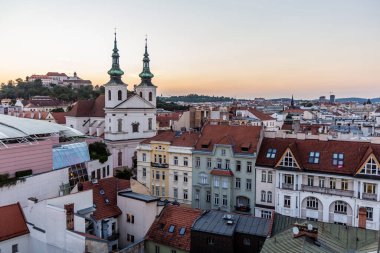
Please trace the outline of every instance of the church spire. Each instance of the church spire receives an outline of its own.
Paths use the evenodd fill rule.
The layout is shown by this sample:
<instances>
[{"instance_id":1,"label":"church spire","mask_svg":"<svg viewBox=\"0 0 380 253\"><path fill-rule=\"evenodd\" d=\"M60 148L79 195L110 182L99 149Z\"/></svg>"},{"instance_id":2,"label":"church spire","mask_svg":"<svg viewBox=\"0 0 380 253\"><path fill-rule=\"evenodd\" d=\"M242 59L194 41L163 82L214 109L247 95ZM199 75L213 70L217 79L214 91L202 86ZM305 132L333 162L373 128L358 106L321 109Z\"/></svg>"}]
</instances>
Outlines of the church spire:
<instances>
[{"instance_id":1,"label":"church spire","mask_svg":"<svg viewBox=\"0 0 380 253\"><path fill-rule=\"evenodd\" d=\"M141 73L139 75L141 79L141 83L140 84L141 86L145 85L148 86L153 86L151 80L154 76L150 71L149 61L150 62L148 51L147 42L147 38L145 38L145 51L143 59L143 69Z\"/></svg>"},{"instance_id":2,"label":"church spire","mask_svg":"<svg viewBox=\"0 0 380 253\"><path fill-rule=\"evenodd\" d=\"M113 81L119 84L123 84L122 80L121 82L121 76L125 73L120 69L119 62L119 57L120 57L118 52L117 43L116 30L114 34L115 35L114 42L114 46L112 56L112 66L108 73L109 74L111 79L110 82Z\"/></svg>"},{"instance_id":3,"label":"church spire","mask_svg":"<svg viewBox=\"0 0 380 253\"><path fill-rule=\"evenodd\" d=\"M294 109L295 108L293 95L292 93L291 104L291 108Z\"/></svg>"}]
</instances>

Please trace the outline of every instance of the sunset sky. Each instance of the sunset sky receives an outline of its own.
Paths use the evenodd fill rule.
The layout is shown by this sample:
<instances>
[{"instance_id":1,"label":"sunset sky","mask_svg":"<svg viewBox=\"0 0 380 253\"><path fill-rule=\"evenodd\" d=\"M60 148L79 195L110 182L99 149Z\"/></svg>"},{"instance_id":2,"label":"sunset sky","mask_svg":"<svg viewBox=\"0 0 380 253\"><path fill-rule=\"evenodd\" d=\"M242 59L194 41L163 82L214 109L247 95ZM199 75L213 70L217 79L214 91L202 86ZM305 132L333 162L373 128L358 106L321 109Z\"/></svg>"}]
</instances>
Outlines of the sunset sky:
<instances>
[{"instance_id":1,"label":"sunset sky","mask_svg":"<svg viewBox=\"0 0 380 253\"><path fill-rule=\"evenodd\" d=\"M141 73L145 34L148 34L149 51L151 59L151 70L155 75L153 81L158 87L158 94L169 95L179 95L192 93L230 96L238 98L277 97L316 98L334 92L337 97L359 96L364 97L380 97L380 0L133 0L108 1L92 0L45 0L0 0L0 83L34 74L44 74L49 71L65 72L71 75L75 70L81 78L92 80L93 84L105 84L109 79L107 72L111 65L114 26L117 28L121 68L127 73L122 78L131 88L140 81L137 74Z\"/></svg>"}]
</instances>

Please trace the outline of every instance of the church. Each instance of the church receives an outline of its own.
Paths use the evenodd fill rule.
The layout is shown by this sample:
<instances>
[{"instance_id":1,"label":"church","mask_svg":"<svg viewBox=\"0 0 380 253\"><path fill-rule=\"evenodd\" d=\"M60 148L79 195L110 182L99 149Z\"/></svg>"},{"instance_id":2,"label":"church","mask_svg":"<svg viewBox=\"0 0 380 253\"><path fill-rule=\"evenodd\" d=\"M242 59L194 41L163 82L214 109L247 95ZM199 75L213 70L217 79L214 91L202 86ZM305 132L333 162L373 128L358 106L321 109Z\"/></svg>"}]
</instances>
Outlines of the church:
<instances>
[{"instance_id":1,"label":"church","mask_svg":"<svg viewBox=\"0 0 380 253\"><path fill-rule=\"evenodd\" d=\"M154 76L150 71L149 62L150 62L147 45L147 39L145 42L145 51L143 59L143 68L140 74L141 81L140 84L135 86L133 91L128 91L128 85L121 80L124 73L120 68L119 61L120 56L118 51L116 34L115 32L114 46L112 56L112 66L108 73L110 77L109 82L104 85L105 89L105 103L104 107L105 115L104 140L113 156L113 162L114 168L125 166L132 167L133 163L132 159L135 153L135 150L139 142L156 135L156 91L157 87L151 82Z\"/></svg>"}]
</instances>

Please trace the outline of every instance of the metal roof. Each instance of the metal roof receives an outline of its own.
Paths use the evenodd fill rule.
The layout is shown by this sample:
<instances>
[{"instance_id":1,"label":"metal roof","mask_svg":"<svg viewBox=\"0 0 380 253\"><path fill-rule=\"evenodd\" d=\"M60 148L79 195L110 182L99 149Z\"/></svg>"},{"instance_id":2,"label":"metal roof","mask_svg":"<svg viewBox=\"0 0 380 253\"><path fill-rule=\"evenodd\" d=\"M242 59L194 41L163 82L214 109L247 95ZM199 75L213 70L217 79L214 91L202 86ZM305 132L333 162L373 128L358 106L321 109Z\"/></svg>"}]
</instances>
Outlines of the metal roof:
<instances>
[{"instance_id":1,"label":"metal roof","mask_svg":"<svg viewBox=\"0 0 380 253\"><path fill-rule=\"evenodd\" d=\"M83 136L82 133L74 129L54 123L46 122L48 121L30 119L22 118L0 114L0 139L10 139L19 138L36 135L43 134L52 134L56 133L68 137L79 136Z\"/></svg>"},{"instance_id":2,"label":"metal roof","mask_svg":"<svg viewBox=\"0 0 380 253\"><path fill-rule=\"evenodd\" d=\"M192 230L197 231L208 233L223 235L227 236L231 236L234 234L235 228L239 219L239 215L235 214L231 214L232 216L233 223L231 224L227 224L227 222L223 217L229 213L219 211L215 211L211 210L203 214L194 224L192 228Z\"/></svg>"},{"instance_id":3,"label":"metal roof","mask_svg":"<svg viewBox=\"0 0 380 253\"><path fill-rule=\"evenodd\" d=\"M140 194L135 192L129 191L125 191L123 192L119 192L119 194L117 195L121 196L134 199L139 200L146 202L149 202L158 201L160 198L148 195Z\"/></svg>"},{"instance_id":4,"label":"metal roof","mask_svg":"<svg viewBox=\"0 0 380 253\"><path fill-rule=\"evenodd\" d=\"M270 219L261 218L252 216L241 215L238 222L236 229L236 232L246 234L261 236L265 237L268 235L270 226Z\"/></svg>"},{"instance_id":5,"label":"metal roof","mask_svg":"<svg viewBox=\"0 0 380 253\"><path fill-rule=\"evenodd\" d=\"M58 147L53 148L53 169L58 169L85 162L90 161L90 157L87 143L85 142L80 142L82 143L65 144Z\"/></svg>"}]
</instances>

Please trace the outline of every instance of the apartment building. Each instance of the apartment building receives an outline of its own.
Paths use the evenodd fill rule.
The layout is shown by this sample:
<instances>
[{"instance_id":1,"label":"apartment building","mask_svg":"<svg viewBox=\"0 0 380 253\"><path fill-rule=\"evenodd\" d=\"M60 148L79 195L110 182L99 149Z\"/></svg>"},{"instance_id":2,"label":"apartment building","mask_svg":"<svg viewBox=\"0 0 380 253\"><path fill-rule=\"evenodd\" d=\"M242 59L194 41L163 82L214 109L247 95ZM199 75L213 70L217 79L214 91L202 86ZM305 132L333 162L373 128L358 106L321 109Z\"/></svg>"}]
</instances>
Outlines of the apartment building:
<instances>
[{"instance_id":1,"label":"apartment building","mask_svg":"<svg viewBox=\"0 0 380 253\"><path fill-rule=\"evenodd\" d=\"M199 133L179 132L163 132L153 137L146 140L139 144L137 148L137 180L148 187L152 195L159 196L171 200L175 200L182 203L190 204L192 199L191 191L192 179L192 151L198 138Z\"/></svg>"}]
</instances>

